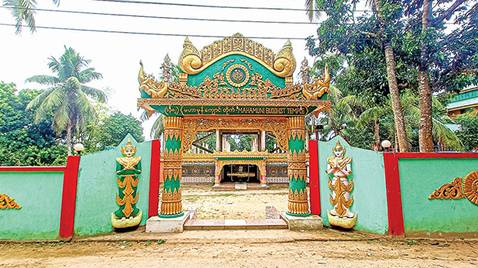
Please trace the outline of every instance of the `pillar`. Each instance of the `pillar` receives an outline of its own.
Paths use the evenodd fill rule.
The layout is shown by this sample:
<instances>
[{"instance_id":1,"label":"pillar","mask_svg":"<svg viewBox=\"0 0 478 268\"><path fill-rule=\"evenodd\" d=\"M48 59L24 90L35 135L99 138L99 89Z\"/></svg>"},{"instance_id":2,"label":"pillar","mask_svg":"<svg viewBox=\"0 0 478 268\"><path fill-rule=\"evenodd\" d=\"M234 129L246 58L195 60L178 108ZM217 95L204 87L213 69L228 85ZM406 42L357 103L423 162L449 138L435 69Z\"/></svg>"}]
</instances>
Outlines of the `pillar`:
<instances>
[{"instance_id":1,"label":"pillar","mask_svg":"<svg viewBox=\"0 0 478 268\"><path fill-rule=\"evenodd\" d=\"M259 140L257 135L253 135L252 142L251 151L253 152L257 152L259 148L258 144Z\"/></svg>"},{"instance_id":2,"label":"pillar","mask_svg":"<svg viewBox=\"0 0 478 268\"><path fill-rule=\"evenodd\" d=\"M260 151L265 152L266 150L266 132L263 130L262 129L260 133L261 134L260 145L261 147Z\"/></svg>"},{"instance_id":3,"label":"pillar","mask_svg":"<svg viewBox=\"0 0 478 268\"><path fill-rule=\"evenodd\" d=\"M183 122L181 117L166 117L163 119L164 125L164 132L165 148L163 158L163 182L161 207L159 217L162 218L173 218L182 216L184 214L182 208L181 182L182 174L182 150L181 146L183 127Z\"/></svg>"},{"instance_id":4,"label":"pillar","mask_svg":"<svg viewBox=\"0 0 478 268\"><path fill-rule=\"evenodd\" d=\"M216 152L220 152L221 150L221 146L220 133L219 129L216 129Z\"/></svg>"},{"instance_id":5,"label":"pillar","mask_svg":"<svg viewBox=\"0 0 478 268\"><path fill-rule=\"evenodd\" d=\"M267 186L266 171L266 162L265 160L260 162L258 166L260 174L260 182L261 186L265 187Z\"/></svg>"},{"instance_id":6,"label":"pillar","mask_svg":"<svg viewBox=\"0 0 478 268\"><path fill-rule=\"evenodd\" d=\"M290 117L288 120L289 129L288 152L288 172L289 182L288 205L288 210L287 214L293 216L301 216L305 217L310 215L309 209L307 188L306 187L307 170L306 165L306 153L305 149L306 135L304 117Z\"/></svg>"}]
</instances>

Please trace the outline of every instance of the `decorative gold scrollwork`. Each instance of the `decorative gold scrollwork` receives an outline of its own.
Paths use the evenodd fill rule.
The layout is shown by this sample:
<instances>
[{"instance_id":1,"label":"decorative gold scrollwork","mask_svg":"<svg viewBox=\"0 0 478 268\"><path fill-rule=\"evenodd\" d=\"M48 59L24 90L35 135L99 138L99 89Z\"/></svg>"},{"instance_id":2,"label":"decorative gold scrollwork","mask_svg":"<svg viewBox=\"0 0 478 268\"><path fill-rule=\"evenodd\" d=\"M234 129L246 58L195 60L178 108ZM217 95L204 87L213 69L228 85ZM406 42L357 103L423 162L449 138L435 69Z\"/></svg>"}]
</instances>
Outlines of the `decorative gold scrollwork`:
<instances>
[{"instance_id":1,"label":"decorative gold scrollwork","mask_svg":"<svg viewBox=\"0 0 478 268\"><path fill-rule=\"evenodd\" d=\"M182 147L182 152L187 152L191 146L192 142L195 140L197 132L202 131L207 131L213 129L258 129L272 132L276 137L279 148L283 150L287 150L288 138L288 122L286 118L268 118L264 119L258 118L233 118L225 120L190 118L183 118L184 125L184 129Z\"/></svg>"},{"instance_id":2,"label":"decorative gold scrollwork","mask_svg":"<svg viewBox=\"0 0 478 268\"><path fill-rule=\"evenodd\" d=\"M239 64L232 64L226 71L226 79L229 84L237 88L239 88L245 85L246 85L249 80L250 76L248 69L243 65Z\"/></svg>"},{"instance_id":3,"label":"decorative gold scrollwork","mask_svg":"<svg viewBox=\"0 0 478 268\"><path fill-rule=\"evenodd\" d=\"M467 175L464 179L460 178L455 178L453 182L444 184L433 192L429 197L430 200L437 199L460 199L467 198L468 200L478 206L478 171L474 171Z\"/></svg>"},{"instance_id":4,"label":"decorative gold scrollwork","mask_svg":"<svg viewBox=\"0 0 478 268\"><path fill-rule=\"evenodd\" d=\"M308 99L318 99L324 94L329 92L330 80L331 80L328 68L326 64L324 71L324 76L322 80L318 79L314 80L311 84L307 83L303 83L303 89L302 91L304 96Z\"/></svg>"},{"instance_id":5,"label":"decorative gold scrollwork","mask_svg":"<svg viewBox=\"0 0 478 268\"><path fill-rule=\"evenodd\" d=\"M0 194L0 209L21 209L21 205L18 204L14 199L10 197L6 194Z\"/></svg>"},{"instance_id":6,"label":"decorative gold scrollwork","mask_svg":"<svg viewBox=\"0 0 478 268\"><path fill-rule=\"evenodd\" d=\"M287 41L282 49L275 56L272 50L266 48L262 45L245 37L239 33L237 33L230 37L227 37L210 45L205 47L200 51L197 50L188 38L185 39L182 53L179 60L179 67L186 73L192 75L199 73L212 64L220 59L232 54L237 54L244 55L253 59L263 65L273 73L280 77L292 77L294 71L296 67L296 63L292 51L291 41Z\"/></svg>"},{"instance_id":7,"label":"decorative gold scrollwork","mask_svg":"<svg viewBox=\"0 0 478 268\"><path fill-rule=\"evenodd\" d=\"M140 68L138 76L138 81L140 85L139 87L140 91L142 90L153 98L162 98L167 93L168 89L168 85L169 84L164 81L157 81L153 75L149 75L144 72L144 70L142 62L140 60Z\"/></svg>"},{"instance_id":8,"label":"decorative gold scrollwork","mask_svg":"<svg viewBox=\"0 0 478 268\"><path fill-rule=\"evenodd\" d=\"M463 193L466 198L471 202L477 205L478 205L478 171L475 171L470 173L465 177L463 185Z\"/></svg>"},{"instance_id":9,"label":"decorative gold scrollwork","mask_svg":"<svg viewBox=\"0 0 478 268\"><path fill-rule=\"evenodd\" d=\"M462 179L460 178L455 178L453 182L444 184L433 192L429 197L430 200L435 199L461 199L464 197L462 193Z\"/></svg>"}]
</instances>

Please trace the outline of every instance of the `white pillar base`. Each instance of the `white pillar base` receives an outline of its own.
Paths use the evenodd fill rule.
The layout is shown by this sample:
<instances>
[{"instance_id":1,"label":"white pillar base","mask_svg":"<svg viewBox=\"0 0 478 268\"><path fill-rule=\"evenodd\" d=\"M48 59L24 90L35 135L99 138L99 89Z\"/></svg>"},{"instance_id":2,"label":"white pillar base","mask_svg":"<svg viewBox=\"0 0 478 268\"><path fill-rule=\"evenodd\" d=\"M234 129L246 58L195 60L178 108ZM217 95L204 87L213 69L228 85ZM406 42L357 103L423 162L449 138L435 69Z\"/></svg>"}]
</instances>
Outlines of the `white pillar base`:
<instances>
[{"instance_id":1,"label":"white pillar base","mask_svg":"<svg viewBox=\"0 0 478 268\"><path fill-rule=\"evenodd\" d=\"M146 232L170 233L178 233L183 232L184 228L184 224L189 217L189 211L184 211L184 215L174 218L160 218L159 216L155 216L148 219L146 223Z\"/></svg>"},{"instance_id":2,"label":"white pillar base","mask_svg":"<svg viewBox=\"0 0 478 268\"><path fill-rule=\"evenodd\" d=\"M311 215L306 217L302 217L292 216L282 212L281 217L287 222L289 229L290 230L294 231L305 230L319 230L323 228L322 220L321 219L318 215Z\"/></svg>"}]
</instances>

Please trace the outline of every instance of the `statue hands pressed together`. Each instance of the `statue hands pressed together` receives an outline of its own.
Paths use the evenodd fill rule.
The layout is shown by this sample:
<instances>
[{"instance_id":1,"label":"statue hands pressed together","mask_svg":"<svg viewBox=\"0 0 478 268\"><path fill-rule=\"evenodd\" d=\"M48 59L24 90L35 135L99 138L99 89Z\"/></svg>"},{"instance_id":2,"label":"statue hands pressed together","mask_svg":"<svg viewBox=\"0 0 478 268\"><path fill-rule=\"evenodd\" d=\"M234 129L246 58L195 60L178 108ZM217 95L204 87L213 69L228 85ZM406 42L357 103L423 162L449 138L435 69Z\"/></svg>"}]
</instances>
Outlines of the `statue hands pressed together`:
<instances>
[{"instance_id":1,"label":"statue hands pressed together","mask_svg":"<svg viewBox=\"0 0 478 268\"><path fill-rule=\"evenodd\" d=\"M116 181L119 188L119 192L116 196L116 202L119 207L116 211L112 213L112 223L114 228L124 228L139 225L142 215L141 210L136 207L139 197L137 189L139 182L139 174L141 174L141 157L135 156L136 152L136 148L129 139L125 146L121 148L122 157L116 158L116 171L117 177Z\"/></svg>"},{"instance_id":2,"label":"statue hands pressed together","mask_svg":"<svg viewBox=\"0 0 478 268\"><path fill-rule=\"evenodd\" d=\"M328 181L328 185L331 192L330 201L334 208L329 211L329 222L333 225L339 226L345 228L351 228L355 225L356 219L356 214L350 211L350 208L353 202L353 198L350 196L353 189L353 181L347 177L352 173L351 165L352 159L345 156L346 149L338 142L337 142L333 150L334 155L328 158L326 172L327 174L331 174L334 176Z\"/></svg>"}]
</instances>

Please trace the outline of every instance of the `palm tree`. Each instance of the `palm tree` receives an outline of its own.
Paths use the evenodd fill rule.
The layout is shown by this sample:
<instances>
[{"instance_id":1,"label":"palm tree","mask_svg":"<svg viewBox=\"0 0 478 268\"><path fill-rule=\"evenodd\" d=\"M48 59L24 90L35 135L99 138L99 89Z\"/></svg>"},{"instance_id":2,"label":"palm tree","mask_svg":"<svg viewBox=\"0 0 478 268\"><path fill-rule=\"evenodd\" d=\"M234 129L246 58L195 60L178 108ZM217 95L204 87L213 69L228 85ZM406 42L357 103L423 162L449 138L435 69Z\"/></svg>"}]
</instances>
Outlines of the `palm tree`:
<instances>
[{"instance_id":1,"label":"palm tree","mask_svg":"<svg viewBox=\"0 0 478 268\"><path fill-rule=\"evenodd\" d=\"M66 143L68 151L68 155L71 155L71 151L73 135L78 134L85 129L88 123L93 122L96 118L96 112L92 100L102 102L106 102L106 96L104 92L98 89L84 85L92 80L101 79L102 75L87 65L91 62L83 57L73 49L65 46L65 50L62 56L58 59L50 56L48 66L56 76L44 75L38 75L28 78L26 82L33 82L48 86L49 87L29 103L27 109L34 109L34 121L38 122L47 117L52 117L53 126L58 135L66 130Z\"/></svg>"},{"instance_id":2,"label":"palm tree","mask_svg":"<svg viewBox=\"0 0 478 268\"><path fill-rule=\"evenodd\" d=\"M310 22L312 22L315 14L317 17L319 13L317 11L317 0L305 0L305 3L306 13L308 17Z\"/></svg>"},{"instance_id":3,"label":"palm tree","mask_svg":"<svg viewBox=\"0 0 478 268\"><path fill-rule=\"evenodd\" d=\"M446 124L454 122L448 117L445 106L439 101L437 97L432 96L432 105L433 111L431 116L433 121L432 128L432 132L435 144L442 147L446 147L448 149L459 150L463 150L464 148L463 144L456 133L447 127ZM421 112L419 104L421 97L409 90L407 90L402 95L402 101L408 124L412 126L416 129L419 129L421 125ZM432 141L432 148L433 146L433 139Z\"/></svg>"},{"instance_id":4,"label":"palm tree","mask_svg":"<svg viewBox=\"0 0 478 268\"><path fill-rule=\"evenodd\" d=\"M21 32L23 25L25 22L33 33L36 29L35 24L35 20L34 16L37 3L36 4L37 0L3 0L3 6L8 7L12 9L12 13L16 21L16 32L19 33ZM53 4L59 5L60 0L52 0Z\"/></svg>"},{"instance_id":5,"label":"palm tree","mask_svg":"<svg viewBox=\"0 0 478 268\"><path fill-rule=\"evenodd\" d=\"M155 139L159 139L163 133L164 131L164 125L163 123L164 115L160 114L159 113L158 117L153 124L151 128L150 135L151 137Z\"/></svg>"},{"instance_id":6,"label":"palm tree","mask_svg":"<svg viewBox=\"0 0 478 268\"><path fill-rule=\"evenodd\" d=\"M324 129L321 131L323 139L329 140L335 137L335 136L342 135L346 127L354 122L359 114L360 113L359 104L360 100L353 95L342 96L343 95L340 89L332 85L330 85L328 99L331 103L331 109L324 112L324 116L320 117L319 122L322 125L324 125Z\"/></svg>"}]
</instances>

